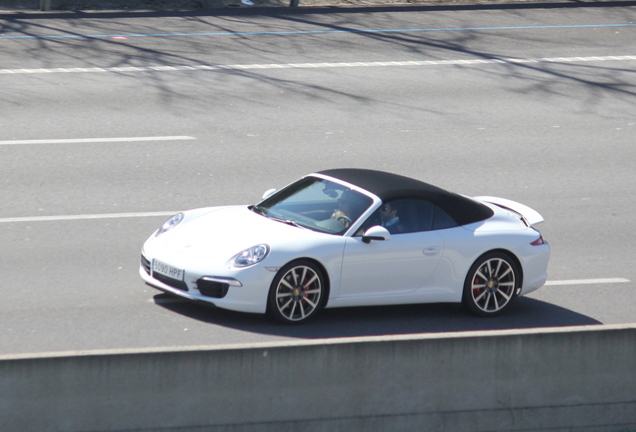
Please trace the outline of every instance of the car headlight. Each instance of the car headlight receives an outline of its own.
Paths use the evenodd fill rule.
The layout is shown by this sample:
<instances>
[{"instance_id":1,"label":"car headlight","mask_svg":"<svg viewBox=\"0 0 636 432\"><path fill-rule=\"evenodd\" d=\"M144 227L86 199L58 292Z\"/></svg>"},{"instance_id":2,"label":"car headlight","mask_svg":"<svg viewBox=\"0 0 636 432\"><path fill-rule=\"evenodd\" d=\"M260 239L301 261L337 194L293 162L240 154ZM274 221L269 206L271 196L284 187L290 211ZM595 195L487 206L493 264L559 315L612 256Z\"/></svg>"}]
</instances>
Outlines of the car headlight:
<instances>
[{"instance_id":1,"label":"car headlight","mask_svg":"<svg viewBox=\"0 0 636 432\"><path fill-rule=\"evenodd\" d=\"M160 228L156 233L155 236L156 237L175 227L177 225L182 221L184 217L184 213L178 213L168 219Z\"/></svg>"},{"instance_id":2,"label":"car headlight","mask_svg":"<svg viewBox=\"0 0 636 432\"><path fill-rule=\"evenodd\" d=\"M261 261L268 255L269 251L269 246L265 244L260 244L245 250L241 252L235 257L233 262L236 267L244 267L253 265Z\"/></svg>"}]
</instances>

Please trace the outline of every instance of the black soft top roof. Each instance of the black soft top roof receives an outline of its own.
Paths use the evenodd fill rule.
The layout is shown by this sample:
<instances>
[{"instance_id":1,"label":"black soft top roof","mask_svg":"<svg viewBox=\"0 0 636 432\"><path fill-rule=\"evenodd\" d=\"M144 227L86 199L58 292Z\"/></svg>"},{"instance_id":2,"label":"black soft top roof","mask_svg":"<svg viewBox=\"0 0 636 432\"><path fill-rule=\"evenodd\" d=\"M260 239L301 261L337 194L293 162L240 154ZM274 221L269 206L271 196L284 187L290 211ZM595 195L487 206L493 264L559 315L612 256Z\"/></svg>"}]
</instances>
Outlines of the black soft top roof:
<instances>
[{"instance_id":1,"label":"black soft top roof","mask_svg":"<svg viewBox=\"0 0 636 432\"><path fill-rule=\"evenodd\" d=\"M400 199L422 199L430 202L438 206L448 213L460 226L484 220L492 216L494 212L487 206L465 197L412 178L386 172L366 169L344 168L321 171L320 174L335 178L357 186L370 192L377 196L384 202Z\"/></svg>"}]
</instances>

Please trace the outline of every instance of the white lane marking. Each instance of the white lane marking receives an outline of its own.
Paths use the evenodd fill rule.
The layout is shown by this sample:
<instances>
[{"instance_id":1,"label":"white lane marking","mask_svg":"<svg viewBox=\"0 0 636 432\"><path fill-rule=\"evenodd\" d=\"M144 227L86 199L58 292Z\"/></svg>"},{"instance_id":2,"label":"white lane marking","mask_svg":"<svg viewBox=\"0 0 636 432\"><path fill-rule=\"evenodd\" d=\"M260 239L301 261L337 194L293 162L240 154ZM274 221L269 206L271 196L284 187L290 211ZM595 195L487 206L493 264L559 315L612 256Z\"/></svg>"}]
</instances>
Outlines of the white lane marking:
<instances>
[{"instance_id":1,"label":"white lane marking","mask_svg":"<svg viewBox=\"0 0 636 432\"><path fill-rule=\"evenodd\" d=\"M197 137L187 136L157 136L155 137L128 137L106 138L91 138L69 139L48 139L26 140L8 140L0 141L0 145L18 145L41 144L66 144L89 143L106 143L129 142L169 141L188 140L195 140Z\"/></svg>"},{"instance_id":2,"label":"white lane marking","mask_svg":"<svg viewBox=\"0 0 636 432\"><path fill-rule=\"evenodd\" d=\"M546 286L557 286L576 285L599 284L627 283L632 282L628 279L624 278L593 278L591 279L584 279L562 280L550 280L545 283Z\"/></svg>"},{"instance_id":3,"label":"white lane marking","mask_svg":"<svg viewBox=\"0 0 636 432\"><path fill-rule=\"evenodd\" d=\"M23 217L7 218L0 218L0 223L40 222L53 221L87 220L94 219L136 218L149 217L169 217L179 212L177 211L169 211L167 212L151 212L129 213L94 214L72 215L46 216ZM592 278L588 279L554 280L548 280L544 286L559 286L576 285L599 284L628 283L632 280L625 278Z\"/></svg>"},{"instance_id":4,"label":"white lane marking","mask_svg":"<svg viewBox=\"0 0 636 432\"><path fill-rule=\"evenodd\" d=\"M179 212L177 210L172 212L154 212L132 213L93 214L73 215L47 216L20 217L8 218L0 218L0 223L10 223L33 222L60 221L80 220L101 219L130 218L155 217L169 217Z\"/></svg>"},{"instance_id":5,"label":"white lane marking","mask_svg":"<svg viewBox=\"0 0 636 432\"><path fill-rule=\"evenodd\" d=\"M512 58L490 59L440 60L406 61L360 62L318 63L259 64L237 65L175 65L153 66L101 67L47 68L19 69L0 69L0 75L5 74L19 75L26 74L82 73L102 73L161 72L189 71L250 70L256 69L329 68L376 67L427 66L454 65L502 64L554 63L604 62L609 61L636 61L636 55L622 55L620 56L557 57L539 58Z\"/></svg>"},{"instance_id":6,"label":"white lane marking","mask_svg":"<svg viewBox=\"0 0 636 432\"><path fill-rule=\"evenodd\" d=\"M561 280L547 281L545 285L556 286L578 285L599 284L630 283L631 281L625 278L596 278L594 279L583 279ZM147 301L158 304L163 304L184 303L189 302L189 300L175 297L166 297L162 298L154 298Z\"/></svg>"}]
</instances>

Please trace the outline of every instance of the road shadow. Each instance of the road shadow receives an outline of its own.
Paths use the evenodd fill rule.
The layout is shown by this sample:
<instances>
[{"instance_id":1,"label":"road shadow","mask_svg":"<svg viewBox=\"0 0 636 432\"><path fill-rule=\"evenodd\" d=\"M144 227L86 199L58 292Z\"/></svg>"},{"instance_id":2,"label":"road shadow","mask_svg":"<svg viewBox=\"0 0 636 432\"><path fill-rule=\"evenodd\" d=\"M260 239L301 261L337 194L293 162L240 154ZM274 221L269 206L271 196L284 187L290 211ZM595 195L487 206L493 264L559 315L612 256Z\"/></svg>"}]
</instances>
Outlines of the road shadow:
<instances>
[{"instance_id":1,"label":"road shadow","mask_svg":"<svg viewBox=\"0 0 636 432\"><path fill-rule=\"evenodd\" d=\"M361 94L353 89L338 89L334 86L317 84L304 78L269 73L270 69L236 67L222 62L206 53L254 53L247 62L251 64L271 64L271 53L307 56L306 52L287 37L265 37L237 31L237 22L244 23L243 18L269 16L276 19L270 24L278 28L288 28L300 33L351 33L381 48L389 48L393 57L402 60L416 59L429 61L470 60L477 63L456 64L452 68L468 70L483 76L508 92L559 98L575 100L584 112L595 112L603 100L626 103L625 111L633 110L636 89L630 80L635 71L609 62L599 64L553 59L518 61L490 42L483 50L474 48L481 40L516 37L520 45L531 43L552 45L553 39L529 33L496 36L467 22L448 33L382 30L382 25L368 30L370 13L494 8L499 9L563 7L602 7L606 10L634 5L634 1L574 2L570 3L509 3L502 4L389 6L356 8L245 8L216 10L135 12L80 12L48 14L12 15L0 20L0 33L5 38L19 38L31 41L19 52L24 59L8 73L24 69L21 64L29 64L29 69L52 69L59 73L68 73L68 64L78 64L83 69L108 70L107 76L116 76L130 80L140 79L144 86L155 89L164 109L182 116L179 100L187 100L193 112L209 116L211 102L245 96L230 85L236 79L244 80L241 89L258 85L270 92L284 92L306 99L307 103L323 102L339 106L350 103L362 108L375 104L407 113L431 112L431 108L408 102L395 103L380 99L374 94ZM196 37L184 37L166 30L170 39L163 44L151 43L139 36L158 37L154 21L125 24L125 18L180 17ZM326 51L336 52L347 49L352 40L330 40ZM13 92L0 93L0 100L6 103L20 103ZM13 43L0 48L0 56L14 56ZM175 80L174 72L164 73L162 66L184 68ZM323 15L349 15L324 22ZM233 37L211 38L211 33ZM563 91L563 82L575 86ZM406 31L412 27L407 18L404 24ZM208 96L198 88L204 88L214 95ZM390 22L400 27L400 20Z\"/></svg>"},{"instance_id":2,"label":"road shadow","mask_svg":"<svg viewBox=\"0 0 636 432\"><path fill-rule=\"evenodd\" d=\"M204 7L193 9L135 10L113 10L112 6L104 8L94 6L89 10L58 10L45 12L34 10L12 9L8 8L0 11L0 15L4 19L51 19L100 18L109 19L157 17L161 18L180 17L253 16L344 14L403 12L495 10L546 9L599 8L625 7L636 6L636 1L630 0L581 1L575 0L567 2L539 1L505 2L463 4L444 3L436 4L376 5L354 6L310 6L290 7L271 6L210 8Z\"/></svg>"},{"instance_id":3,"label":"road shadow","mask_svg":"<svg viewBox=\"0 0 636 432\"><path fill-rule=\"evenodd\" d=\"M172 301L172 296L161 294L154 297L157 305L191 319L210 324L253 333L303 339L331 338L450 332L517 329L593 325L601 325L599 321L568 309L538 300L524 297L516 300L503 315L492 318L481 318L468 313L458 304L431 304L324 309L314 319L299 325L288 325L280 324L263 315L235 312L183 301Z\"/></svg>"}]
</instances>

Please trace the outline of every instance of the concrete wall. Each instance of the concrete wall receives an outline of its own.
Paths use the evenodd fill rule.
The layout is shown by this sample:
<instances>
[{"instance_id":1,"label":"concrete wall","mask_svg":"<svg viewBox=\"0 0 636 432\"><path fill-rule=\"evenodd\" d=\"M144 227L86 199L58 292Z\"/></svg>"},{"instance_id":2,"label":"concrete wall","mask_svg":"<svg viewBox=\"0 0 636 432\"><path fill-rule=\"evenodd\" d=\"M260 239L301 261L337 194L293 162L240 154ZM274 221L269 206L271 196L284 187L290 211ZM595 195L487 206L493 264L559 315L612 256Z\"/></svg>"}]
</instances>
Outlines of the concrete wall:
<instances>
[{"instance_id":1,"label":"concrete wall","mask_svg":"<svg viewBox=\"0 0 636 432\"><path fill-rule=\"evenodd\" d=\"M524 331L485 332L308 341L251 346L182 348L178 349L0 357L0 431L136 431L177 429L181 431L440 431L518 431L539 430L562 431L636 431L636 325L624 325Z\"/></svg>"},{"instance_id":2,"label":"concrete wall","mask_svg":"<svg viewBox=\"0 0 636 432\"><path fill-rule=\"evenodd\" d=\"M15 12L26 12L42 10L57 11L71 11L112 10L135 11L145 10L156 11L182 9L208 9L246 7L252 7L242 5L240 0L104 0L0 0L0 14L4 11ZM409 5L434 5L472 4L474 0L463 0L458 3L454 0L297 0L296 6L304 7L319 6L329 7L334 6L357 7ZM253 0L255 7L266 7L287 8L292 4L292 0ZM526 3L549 3L550 0L478 0L478 3L515 3L519 2ZM558 0L567 2L572 0Z\"/></svg>"},{"instance_id":3,"label":"concrete wall","mask_svg":"<svg viewBox=\"0 0 636 432\"><path fill-rule=\"evenodd\" d=\"M72 0L0 0L0 12L5 11L23 12L43 10L48 11L83 10L87 11L94 10L121 10L125 11L138 10L146 10L155 11L180 9L197 9L235 7L241 6L240 0L197 0L196 2L183 0L181 3L177 0ZM254 0L255 5L263 7L289 7L291 0ZM310 3L316 0L303 0Z\"/></svg>"}]
</instances>

